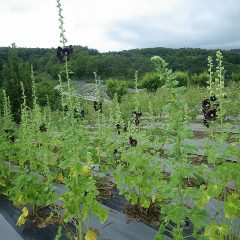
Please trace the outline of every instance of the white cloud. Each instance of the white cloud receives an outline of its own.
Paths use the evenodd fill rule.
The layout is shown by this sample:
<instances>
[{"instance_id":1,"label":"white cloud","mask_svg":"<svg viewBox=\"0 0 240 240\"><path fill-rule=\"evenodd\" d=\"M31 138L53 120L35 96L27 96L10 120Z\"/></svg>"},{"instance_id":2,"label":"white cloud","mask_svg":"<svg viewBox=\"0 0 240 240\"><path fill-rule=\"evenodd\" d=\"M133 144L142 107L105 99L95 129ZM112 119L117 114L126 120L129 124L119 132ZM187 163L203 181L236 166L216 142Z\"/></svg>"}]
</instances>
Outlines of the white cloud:
<instances>
[{"instance_id":1,"label":"white cloud","mask_svg":"<svg viewBox=\"0 0 240 240\"><path fill-rule=\"evenodd\" d=\"M239 20L240 4L240 0L138 0L123 0L119 1L109 0L62 0L63 14L65 18L65 26L68 44L88 46L102 51L115 50L134 48L162 46L167 47L211 47L235 48L238 46L240 37L237 29ZM56 47L59 43L58 17L57 14L56 2L47 0L23 0L19 1L13 0L0 0L0 27L1 31L0 46L7 46L14 42L19 46L32 47Z\"/></svg>"}]
</instances>

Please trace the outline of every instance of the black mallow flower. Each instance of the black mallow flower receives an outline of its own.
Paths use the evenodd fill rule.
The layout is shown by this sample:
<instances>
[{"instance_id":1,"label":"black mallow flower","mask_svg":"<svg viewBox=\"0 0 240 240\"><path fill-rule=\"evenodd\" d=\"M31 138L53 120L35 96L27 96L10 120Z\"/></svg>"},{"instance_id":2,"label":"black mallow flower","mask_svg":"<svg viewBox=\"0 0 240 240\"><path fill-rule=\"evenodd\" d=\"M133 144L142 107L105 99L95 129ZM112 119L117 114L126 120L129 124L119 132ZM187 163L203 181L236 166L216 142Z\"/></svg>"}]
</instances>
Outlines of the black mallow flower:
<instances>
[{"instance_id":1,"label":"black mallow flower","mask_svg":"<svg viewBox=\"0 0 240 240\"><path fill-rule=\"evenodd\" d=\"M120 132L121 126L118 122L116 125L117 132L119 136L120 134Z\"/></svg>"},{"instance_id":2,"label":"black mallow flower","mask_svg":"<svg viewBox=\"0 0 240 240\"><path fill-rule=\"evenodd\" d=\"M134 118L138 118L142 116L142 113L140 112L134 111L133 110L132 115Z\"/></svg>"},{"instance_id":3,"label":"black mallow flower","mask_svg":"<svg viewBox=\"0 0 240 240\"><path fill-rule=\"evenodd\" d=\"M59 46L58 45L57 52L57 57L58 63L62 63L63 61L63 49Z\"/></svg>"},{"instance_id":4,"label":"black mallow flower","mask_svg":"<svg viewBox=\"0 0 240 240\"><path fill-rule=\"evenodd\" d=\"M71 44L68 48L69 50L69 54L72 55L73 51L73 46Z\"/></svg>"},{"instance_id":5,"label":"black mallow flower","mask_svg":"<svg viewBox=\"0 0 240 240\"><path fill-rule=\"evenodd\" d=\"M67 47L62 50L64 51L62 51L64 56L68 56L69 54L69 49Z\"/></svg>"},{"instance_id":6,"label":"black mallow flower","mask_svg":"<svg viewBox=\"0 0 240 240\"><path fill-rule=\"evenodd\" d=\"M95 101L93 103L94 110L97 111L98 111L98 103L99 102Z\"/></svg>"},{"instance_id":7,"label":"black mallow flower","mask_svg":"<svg viewBox=\"0 0 240 240\"><path fill-rule=\"evenodd\" d=\"M58 63L62 63L64 59L64 57L66 57L68 61L69 59L70 61L70 56L71 56L73 52L73 48L71 44L69 47L65 47L63 50L60 46L57 48L57 55Z\"/></svg>"},{"instance_id":8,"label":"black mallow flower","mask_svg":"<svg viewBox=\"0 0 240 240\"><path fill-rule=\"evenodd\" d=\"M217 118L216 109L209 109L211 110L207 111L206 116L206 120L215 121Z\"/></svg>"},{"instance_id":9,"label":"black mallow flower","mask_svg":"<svg viewBox=\"0 0 240 240\"><path fill-rule=\"evenodd\" d=\"M137 140L132 138L132 136L129 137L129 142L130 146L135 147L137 146Z\"/></svg>"},{"instance_id":10,"label":"black mallow flower","mask_svg":"<svg viewBox=\"0 0 240 240\"><path fill-rule=\"evenodd\" d=\"M63 49L63 55L66 56L68 61L70 60L70 55L71 57L73 50L71 46L71 48L67 47Z\"/></svg>"},{"instance_id":11,"label":"black mallow flower","mask_svg":"<svg viewBox=\"0 0 240 240\"><path fill-rule=\"evenodd\" d=\"M66 105L63 106L63 111L66 113L68 110L68 106Z\"/></svg>"},{"instance_id":12,"label":"black mallow flower","mask_svg":"<svg viewBox=\"0 0 240 240\"><path fill-rule=\"evenodd\" d=\"M102 102L100 101L101 102L95 101L93 103L94 110L96 111L100 110L101 114L102 112Z\"/></svg>"},{"instance_id":13,"label":"black mallow flower","mask_svg":"<svg viewBox=\"0 0 240 240\"><path fill-rule=\"evenodd\" d=\"M137 120L136 118L134 122L135 124L137 127L140 123L140 120L137 118Z\"/></svg>"},{"instance_id":14,"label":"black mallow flower","mask_svg":"<svg viewBox=\"0 0 240 240\"><path fill-rule=\"evenodd\" d=\"M42 132L47 132L47 128L45 123L42 123L39 127L39 131Z\"/></svg>"},{"instance_id":15,"label":"black mallow flower","mask_svg":"<svg viewBox=\"0 0 240 240\"><path fill-rule=\"evenodd\" d=\"M208 111L210 108L210 103L209 99L204 99L202 102L202 106L203 110L204 110Z\"/></svg>"},{"instance_id":16,"label":"black mallow flower","mask_svg":"<svg viewBox=\"0 0 240 240\"><path fill-rule=\"evenodd\" d=\"M216 101L217 99L215 95L214 95L210 97L211 102L212 101Z\"/></svg>"},{"instance_id":17,"label":"black mallow flower","mask_svg":"<svg viewBox=\"0 0 240 240\"><path fill-rule=\"evenodd\" d=\"M83 108L80 113L80 117L84 118L85 116L85 112Z\"/></svg>"}]
</instances>

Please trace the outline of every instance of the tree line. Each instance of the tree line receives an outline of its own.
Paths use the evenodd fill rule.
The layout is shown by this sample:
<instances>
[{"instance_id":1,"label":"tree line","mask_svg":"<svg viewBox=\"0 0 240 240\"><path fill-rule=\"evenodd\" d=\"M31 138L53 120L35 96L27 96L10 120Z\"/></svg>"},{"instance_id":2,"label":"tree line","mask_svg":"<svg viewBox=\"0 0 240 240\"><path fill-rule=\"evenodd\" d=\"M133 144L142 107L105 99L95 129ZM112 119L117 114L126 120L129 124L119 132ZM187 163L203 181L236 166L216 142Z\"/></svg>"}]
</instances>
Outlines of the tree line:
<instances>
[{"instance_id":1,"label":"tree line","mask_svg":"<svg viewBox=\"0 0 240 240\"><path fill-rule=\"evenodd\" d=\"M101 53L95 49L90 49L86 47L78 46L73 46L73 54L69 63L73 73L72 78L78 80L88 80L94 78L94 72L103 79L112 78L119 78L127 80L133 80L135 71L138 71L140 77L147 73L154 71L154 67L150 60L151 57L156 55L162 57L169 63L169 67L174 71L186 72L191 76L203 73L207 71L207 57L210 56L214 57L216 50L209 50L193 48L183 48L179 49L163 48L154 48L136 49L117 52L109 52ZM36 48L17 48L18 52L18 55L23 61L33 65L33 68L37 74L46 74L53 79L57 79L62 66L57 63L56 49ZM224 65L226 70L226 79L231 80L239 81L240 65L240 49L236 49L234 50L226 50L222 51L224 59ZM3 82L3 66L7 61L9 54L9 47L0 47L0 86Z\"/></svg>"}]
</instances>

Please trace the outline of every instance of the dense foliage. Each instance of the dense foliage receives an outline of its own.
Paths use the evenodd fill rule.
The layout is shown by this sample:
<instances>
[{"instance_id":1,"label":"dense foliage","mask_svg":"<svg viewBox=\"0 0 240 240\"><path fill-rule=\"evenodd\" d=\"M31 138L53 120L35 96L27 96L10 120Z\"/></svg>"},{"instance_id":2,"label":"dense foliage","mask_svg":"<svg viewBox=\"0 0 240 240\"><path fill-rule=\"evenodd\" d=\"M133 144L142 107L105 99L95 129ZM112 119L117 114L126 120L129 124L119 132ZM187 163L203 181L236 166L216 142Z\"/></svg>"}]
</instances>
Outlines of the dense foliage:
<instances>
[{"instance_id":1,"label":"dense foliage","mask_svg":"<svg viewBox=\"0 0 240 240\"><path fill-rule=\"evenodd\" d=\"M118 78L124 78L129 80L133 79L134 72L138 70L140 78L146 73L154 71L154 67L150 60L151 57L157 55L162 57L169 63L169 67L174 71L188 72L191 78L193 74L199 74L206 71L207 60L207 56L214 56L215 50L194 49L188 48L177 49L163 48L158 48L136 49L118 52L101 53L94 49L88 49L87 47L73 46L74 54L71 59L70 68L73 72L73 78L78 80L81 79L90 79L94 78L94 71L103 79L111 77ZM51 78L56 79L61 67L57 64L56 49L28 48L18 48L20 58L32 64L36 72L49 74ZM226 68L225 76L227 81L232 80L239 81L240 63L240 51L237 49L223 51L225 70ZM5 47L0 47L0 85L3 80L2 73L3 64L7 61L9 48Z\"/></svg>"}]
</instances>

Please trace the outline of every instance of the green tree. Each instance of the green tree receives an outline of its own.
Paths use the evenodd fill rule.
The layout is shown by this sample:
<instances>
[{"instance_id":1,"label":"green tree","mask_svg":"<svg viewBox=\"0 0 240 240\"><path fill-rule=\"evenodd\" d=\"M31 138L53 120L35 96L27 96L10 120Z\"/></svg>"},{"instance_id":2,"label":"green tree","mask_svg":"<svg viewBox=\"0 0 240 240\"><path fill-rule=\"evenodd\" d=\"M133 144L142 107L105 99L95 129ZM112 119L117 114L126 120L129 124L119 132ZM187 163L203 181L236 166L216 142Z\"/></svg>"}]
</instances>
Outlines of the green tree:
<instances>
[{"instance_id":1,"label":"green tree","mask_svg":"<svg viewBox=\"0 0 240 240\"><path fill-rule=\"evenodd\" d=\"M21 83L22 82L24 86L26 98L28 106L31 106L32 102L32 94L31 73L29 64L23 62L21 58L19 58L18 54L18 50L14 44L13 44L11 48L9 48L8 58L6 63L3 66L2 74L3 80L3 88L5 89L6 93L10 98L11 106L14 119L18 122L20 121L20 109L22 100L22 96Z\"/></svg>"},{"instance_id":2,"label":"green tree","mask_svg":"<svg viewBox=\"0 0 240 240\"><path fill-rule=\"evenodd\" d=\"M44 107L45 106L49 103L52 109L54 109L54 110L59 108L61 103L60 100L60 94L58 90L54 89L55 86L59 84L60 83L56 80L53 80L50 76L44 73L43 73L36 76L36 93L38 100L39 105Z\"/></svg>"}]
</instances>

